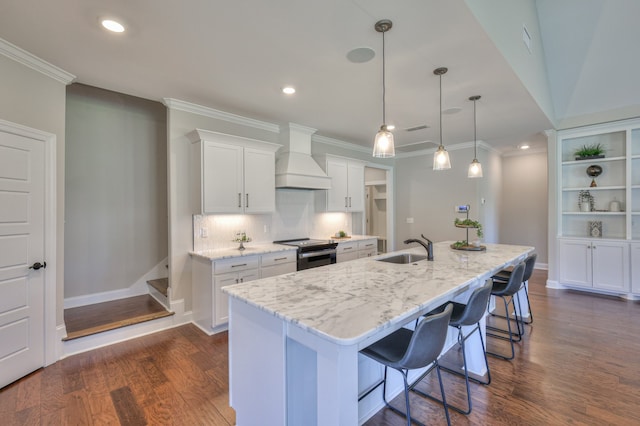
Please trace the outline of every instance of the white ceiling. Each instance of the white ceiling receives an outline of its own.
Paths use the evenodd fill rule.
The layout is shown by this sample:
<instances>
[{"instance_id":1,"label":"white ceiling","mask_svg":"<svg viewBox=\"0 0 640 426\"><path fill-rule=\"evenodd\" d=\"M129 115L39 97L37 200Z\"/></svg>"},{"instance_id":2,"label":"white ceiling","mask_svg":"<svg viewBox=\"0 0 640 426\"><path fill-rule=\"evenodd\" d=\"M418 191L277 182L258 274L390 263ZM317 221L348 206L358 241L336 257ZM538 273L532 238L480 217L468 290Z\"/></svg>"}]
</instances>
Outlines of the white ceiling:
<instances>
[{"instance_id":1,"label":"white ceiling","mask_svg":"<svg viewBox=\"0 0 640 426\"><path fill-rule=\"evenodd\" d=\"M386 34L387 122L395 125L396 146L439 140L438 78L432 72L443 65L450 70L443 78L443 108L462 107L461 113L443 116L444 145L473 141L473 105L468 96L482 95L477 107L478 138L506 152L525 139L545 144L538 132L553 127L462 0L322 0L251 0L235 1L193 0L56 0L10 0L0 4L0 37L77 76L77 82L150 99L173 98L279 124L293 122L318 129L318 134L369 147L382 121L382 35L374 30L376 20L391 19L394 27ZM561 115L577 114L599 108L597 102L606 98L607 109L619 99L607 90L593 97L592 79L607 79L606 66L597 57L606 50L608 60L615 56L608 44L623 28L605 36L589 35L594 24L602 24L602 0L541 0L539 10L544 43L551 43L548 56L554 63L547 63L554 104ZM367 63L351 63L345 55L356 47L370 47L379 53ZM105 32L98 23L100 17L116 17L125 23L128 31L118 35ZM279 92L285 84L295 85L298 92L290 98ZM624 102L639 99L638 94L627 90L621 95ZM585 23L582 36L573 31L573 22ZM403 129L425 124L432 127L412 133ZM631 53L621 65L636 61ZM629 0L610 0L628 5L636 2ZM597 25L599 33L608 29Z\"/></svg>"}]
</instances>

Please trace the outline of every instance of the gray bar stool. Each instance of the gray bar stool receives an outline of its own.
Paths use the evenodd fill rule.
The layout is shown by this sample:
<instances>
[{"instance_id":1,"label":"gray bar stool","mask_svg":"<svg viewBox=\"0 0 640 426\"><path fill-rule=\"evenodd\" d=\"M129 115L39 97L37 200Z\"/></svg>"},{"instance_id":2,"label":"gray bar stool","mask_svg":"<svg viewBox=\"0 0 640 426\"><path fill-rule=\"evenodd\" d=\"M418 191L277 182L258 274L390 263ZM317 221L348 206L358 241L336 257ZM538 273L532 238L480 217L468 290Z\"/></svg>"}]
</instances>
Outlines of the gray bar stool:
<instances>
[{"instance_id":1,"label":"gray bar stool","mask_svg":"<svg viewBox=\"0 0 640 426\"><path fill-rule=\"evenodd\" d=\"M513 270L510 275L509 279L506 283L501 281L493 281L491 295L501 298L504 304L505 312L509 313L509 305L512 305L516 316L521 313L517 293L520 287L524 273L525 266L524 262L520 262ZM511 325L511 321L507 320L507 330L487 325L487 336L489 336L510 341L511 355L508 356L486 350L488 354L507 360L512 360L515 356L514 342L519 341L524 331L520 330L521 322L516 320L517 332L513 331ZM506 336L500 334L490 333L490 330L506 334ZM518 302L518 307L516 310L516 302Z\"/></svg>"},{"instance_id":2,"label":"gray bar stool","mask_svg":"<svg viewBox=\"0 0 640 426\"><path fill-rule=\"evenodd\" d=\"M492 281L488 280L484 285L475 289L469 298L467 304L463 304L456 302L449 302L453 307L453 311L448 325L458 329L458 342L462 350L464 369L464 374L441 365L440 368L448 372L465 378L467 401L467 408L464 409L448 404L449 407L463 414L470 414L472 408L472 404L469 384L470 380L480 384L487 385L491 384L491 378L484 341L479 323L485 314L493 286ZM476 379L469 376L466 357L465 341L477 331L482 345L483 354L487 373L487 380L482 380ZM417 389L412 389L414 392L431 399L441 402L440 400ZM472 330L465 335L462 329L463 326L475 326ZM429 313L429 315L444 311L445 304Z\"/></svg>"},{"instance_id":3,"label":"gray bar stool","mask_svg":"<svg viewBox=\"0 0 640 426\"><path fill-rule=\"evenodd\" d=\"M438 358L444 346L446 339L448 325L454 305L448 305L440 314L428 316L421 320L414 331L405 328L401 328L361 351L361 353L384 365L384 379L376 387L383 384L383 399L387 407L396 413L406 417L408 426L411 426L412 421L420 426L425 426L420 422L411 418L409 392L423 377L435 368L437 373L444 404L443 402L447 424L451 424L438 362ZM388 366L401 373L404 381L404 392L406 413L390 405L386 398L386 383ZM409 370L425 368L430 367L419 379L409 385L407 375Z\"/></svg>"},{"instance_id":4,"label":"gray bar stool","mask_svg":"<svg viewBox=\"0 0 640 426\"><path fill-rule=\"evenodd\" d=\"M533 272L537 257L537 253L533 253L525 259L525 270L523 276L523 281L521 286L519 290L524 288L527 301L528 310L529 314L529 319L527 320L521 317L519 319L521 321L525 324L531 324L533 321L533 315L530 302L528 291L528 282ZM502 270L491 278L495 281L507 282L512 272L511 270ZM516 316L516 321L518 318Z\"/></svg>"}]
</instances>

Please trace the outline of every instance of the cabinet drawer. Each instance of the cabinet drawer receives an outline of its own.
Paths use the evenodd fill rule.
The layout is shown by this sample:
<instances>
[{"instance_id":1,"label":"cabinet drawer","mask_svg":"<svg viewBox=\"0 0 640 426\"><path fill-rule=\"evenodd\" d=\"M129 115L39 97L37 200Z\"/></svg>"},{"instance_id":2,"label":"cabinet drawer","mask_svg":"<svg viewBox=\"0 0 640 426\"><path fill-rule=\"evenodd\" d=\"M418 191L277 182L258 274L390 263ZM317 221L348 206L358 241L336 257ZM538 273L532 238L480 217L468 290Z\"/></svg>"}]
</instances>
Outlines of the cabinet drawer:
<instances>
[{"instance_id":1,"label":"cabinet drawer","mask_svg":"<svg viewBox=\"0 0 640 426\"><path fill-rule=\"evenodd\" d=\"M355 242L340 242L337 247L337 252L338 254L343 253L355 252L358 248L358 243L354 241Z\"/></svg>"},{"instance_id":2,"label":"cabinet drawer","mask_svg":"<svg viewBox=\"0 0 640 426\"><path fill-rule=\"evenodd\" d=\"M248 269L255 269L259 268L259 256L244 256L230 259L218 260L214 262L214 275L222 274L225 273L242 271Z\"/></svg>"},{"instance_id":3,"label":"cabinet drawer","mask_svg":"<svg viewBox=\"0 0 640 426\"><path fill-rule=\"evenodd\" d=\"M377 250L374 248L366 248L368 249L359 250L358 253L358 257L361 258L365 257L369 257L377 255Z\"/></svg>"},{"instance_id":4,"label":"cabinet drawer","mask_svg":"<svg viewBox=\"0 0 640 426\"><path fill-rule=\"evenodd\" d=\"M369 240L358 241L358 250L368 250L377 249L377 240L373 239Z\"/></svg>"},{"instance_id":5,"label":"cabinet drawer","mask_svg":"<svg viewBox=\"0 0 640 426\"><path fill-rule=\"evenodd\" d=\"M297 250L290 250L288 251L284 251L265 254L261 255L261 263L262 267L266 267L274 265L282 264L287 263L296 262L296 258Z\"/></svg>"}]
</instances>

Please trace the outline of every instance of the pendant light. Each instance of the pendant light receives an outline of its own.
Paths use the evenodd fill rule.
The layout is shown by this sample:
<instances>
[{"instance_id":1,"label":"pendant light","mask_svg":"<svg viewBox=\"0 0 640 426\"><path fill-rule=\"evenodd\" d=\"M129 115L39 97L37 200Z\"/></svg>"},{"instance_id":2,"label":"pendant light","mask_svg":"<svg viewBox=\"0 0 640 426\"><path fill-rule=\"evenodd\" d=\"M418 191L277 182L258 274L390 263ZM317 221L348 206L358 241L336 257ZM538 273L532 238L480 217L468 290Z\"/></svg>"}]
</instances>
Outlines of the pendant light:
<instances>
[{"instance_id":1,"label":"pendant light","mask_svg":"<svg viewBox=\"0 0 640 426\"><path fill-rule=\"evenodd\" d=\"M386 124L385 97L386 93L385 78L385 45L384 34L392 28L392 22L389 20L380 20L374 26L376 31L382 33L382 61L383 65L382 72L383 92L382 90L383 110L382 119L383 123L380 128L374 139L374 143L373 156L380 158L389 158L395 156L394 139L393 134L388 129Z\"/></svg>"},{"instance_id":2,"label":"pendant light","mask_svg":"<svg viewBox=\"0 0 640 426\"><path fill-rule=\"evenodd\" d=\"M477 148L476 125L476 101L482 97L478 95L469 97L469 101L473 101L474 107L474 158L471 163L468 170L468 178L479 178L483 177L482 167L481 164L477 159Z\"/></svg>"},{"instance_id":3,"label":"pendant light","mask_svg":"<svg viewBox=\"0 0 640 426\"><path fill-rule=\"evenodd\" d=\"M434 70L434 74L440 76L440 144L437 151L434 153L433 170L446 170L451 168L451 165L448 152L445 149L442 142L442 75L446 73L449 70L445 67L441 67Z\"/></svg>"}]
</instances>

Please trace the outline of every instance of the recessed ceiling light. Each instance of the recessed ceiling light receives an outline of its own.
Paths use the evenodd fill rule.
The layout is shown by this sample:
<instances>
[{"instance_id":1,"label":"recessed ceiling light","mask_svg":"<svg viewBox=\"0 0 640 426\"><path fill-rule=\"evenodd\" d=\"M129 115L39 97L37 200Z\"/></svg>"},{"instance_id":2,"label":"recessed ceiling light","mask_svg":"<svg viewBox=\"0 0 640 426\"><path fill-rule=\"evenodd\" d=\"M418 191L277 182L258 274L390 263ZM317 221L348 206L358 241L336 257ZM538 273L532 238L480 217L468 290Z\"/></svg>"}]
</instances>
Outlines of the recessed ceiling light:
<instances>
[{"instance_id":1,"label":"recessed ceiling light","mask_svg":"<svg viewBox=\"0 0 640 426\"><path fill-rule=\"evenodd\" d=\"M349 61L353 63L363 63L369 61L375 57L375 51L368 47L358 47L360 48L355 48L348 52L346 56Z\"/></svg>"},{"instance_id":2,"label":"recessed ceiling light","mask_svg":"<svg viewBox=\"0 0 640 426\"><path fill-rule=\"evenodd\" d=\"M101 22L102 26L106 29L113 32L120 33L124 32L125 30L124 26L120 23L114 20L108 19L103 19Z\"/></svg>"},{"instance_id":3,"label":"recessed ceiling light","mask_svg":"<svg viewBox=\"0 0 640 426\"><path fill-rule=\"evenodd\" d=\"M293 87L291 86L287 86L282 88L282 92L285 94L290 95L294 94L296 91L297 90Z\"/></svg>"},{"instance_id":4,"label":"recessed ceiling light","mask_svg":"<svg viewBox=\"0 0 640 426\"><path fill-rule=\"evenodd\" d=\"M525 150L530 148L530 145L528 143L524 143L519 146L519 147L521 150Z\"/></svg>"}]
</instances>

